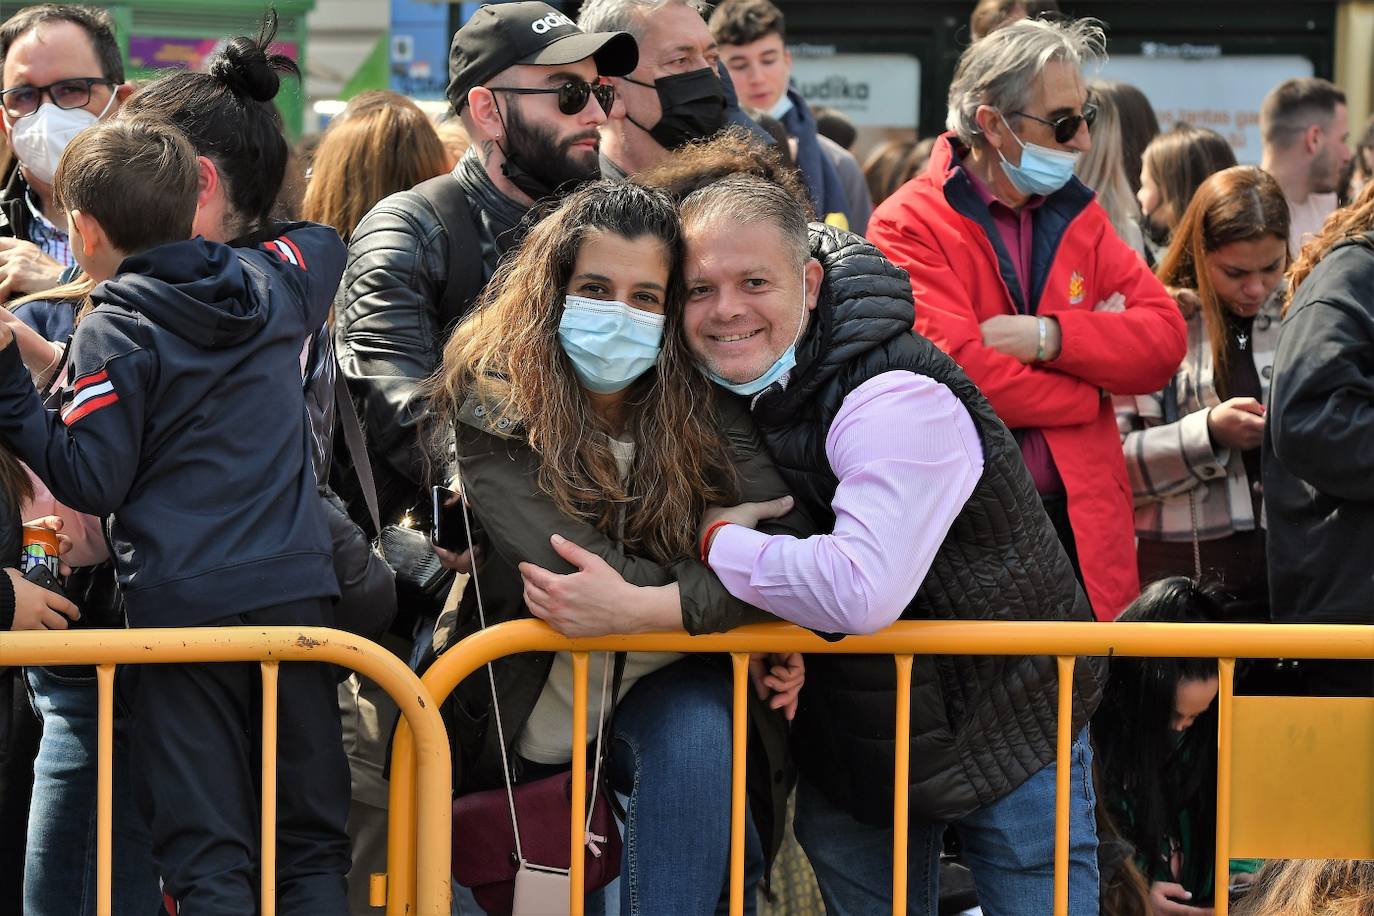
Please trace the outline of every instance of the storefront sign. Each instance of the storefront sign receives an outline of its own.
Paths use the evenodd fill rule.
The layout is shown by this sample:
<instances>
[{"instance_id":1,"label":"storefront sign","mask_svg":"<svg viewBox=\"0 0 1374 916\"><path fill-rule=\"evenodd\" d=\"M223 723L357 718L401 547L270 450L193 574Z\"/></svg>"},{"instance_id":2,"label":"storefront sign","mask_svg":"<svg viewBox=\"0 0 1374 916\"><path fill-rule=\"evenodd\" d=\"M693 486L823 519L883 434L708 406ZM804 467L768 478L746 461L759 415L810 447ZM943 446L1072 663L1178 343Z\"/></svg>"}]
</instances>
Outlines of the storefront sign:
<instances>
[{"instance_id":1,"label":"storefront sign","mask_svg":"<svg viewBox=\"0 0 1374 916\"><path fill-rule=\"evenodd\" d=\"M1313 76L1313 65L1309 59L1298 55L1252 56L1224 56L1213 46L1143 44L1143 49L1150 54L1112 56L1100 73L1100 78L1128 83L1141 88L1154 107L1162 129L1167 130L1180 121L1212 129L1227 139L1242 164L1259 164L1262 152L1258 115L1264 96L1275 86L1288 78Z\"/></svg>"},{"instance_id":2,"label":"storefront sign","mask_svg":"<svg viewBox=\"0 0 1374 916\"><path fill-rule=\"evenodd\" d=\"M826 106L842 112L858 127L917 127L921 64L914 56L895 54L834 54L805 57L793 49L792 80L811 107Z\"/></svg>"}]
</instances>

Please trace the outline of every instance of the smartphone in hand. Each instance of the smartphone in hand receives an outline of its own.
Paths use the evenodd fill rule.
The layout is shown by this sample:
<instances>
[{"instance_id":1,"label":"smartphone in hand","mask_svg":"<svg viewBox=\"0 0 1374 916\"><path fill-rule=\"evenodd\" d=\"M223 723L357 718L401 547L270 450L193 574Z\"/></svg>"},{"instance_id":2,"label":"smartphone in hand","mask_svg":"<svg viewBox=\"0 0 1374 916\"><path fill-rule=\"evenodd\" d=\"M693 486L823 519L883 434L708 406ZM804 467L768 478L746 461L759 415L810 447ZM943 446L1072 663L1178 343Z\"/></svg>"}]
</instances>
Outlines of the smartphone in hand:
<instances>
[{"instance_id":1,"label":"smartphone in hand","mask_svg":"<svg viewBox=\"0 0 1374 916\"><path fill-rule=\"evenodd\" d=\"M464 508L451 489L435 485L432 489L432 514L433 524L431 534L431 542L436 546L455 553L461 553L469 548L468 532L464 517Z\"/></svg>"}]
</instances>

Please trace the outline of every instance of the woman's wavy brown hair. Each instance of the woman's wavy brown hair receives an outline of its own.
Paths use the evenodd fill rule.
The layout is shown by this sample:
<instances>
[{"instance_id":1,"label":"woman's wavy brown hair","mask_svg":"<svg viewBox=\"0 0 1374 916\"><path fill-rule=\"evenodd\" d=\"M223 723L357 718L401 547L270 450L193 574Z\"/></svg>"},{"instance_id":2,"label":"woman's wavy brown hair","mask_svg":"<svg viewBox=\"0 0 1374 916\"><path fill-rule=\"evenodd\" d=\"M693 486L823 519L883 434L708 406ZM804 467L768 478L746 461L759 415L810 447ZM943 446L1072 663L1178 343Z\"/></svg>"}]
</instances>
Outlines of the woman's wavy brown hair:
<instances>
[{"instance_id":1,"label":"woman's wavy brown hair","mask_svg":"<svg viewBox=\"0 0 1374 916\"><path fill-rule=\"evenodd\" d=\"M1374 230L1374 181L1365 186L1355 200L1347 207L1334 211L1327 219L1320 233L1306 243L1287 274L1288 288L1284 309L1285 316L1297 289L1322 259L1339 243L1357 237Z\"/></svg>"},{"instance_id":2,"label":"woman's wavy brown hair","mask_svg":"<svg viewBox=\"0 0 1374 916\"><path fill-rule=\"evenodd\" d=\"M589 522L630 549L664 564L695 555L697 522L708 504L727 502L736 496L732 467L716 425L709 384L693 366L682 325L685 290L682 274L683 246L676 208L666 193L621 182L600 181L576 191L531 230L519 248L497 269L473 313L456 328L445 348L442 368L431 385L437 416L453 418L466 399L475 395L495 422L505 418L520 426L540 460L538 485L565 515ZM662 350L657 365L626 389L626 431L636 445L631 473L622 481L609 446L610 427L594 412L557 337L563 304L580 247L596 230L632 239L651 237L662 244L670 266ZM616 530L623 509L623 535Z\"/></svg>"},{"instance_id":3,"label":"woman's wavy brown hair","mask_svg":"<svg viewBox=\"0 0 1374 916\"><path fill-rule=\"evenodd\" d=\"M1212 353L1215 383L1221 399L1227 398L1228 365L1224 321L1224 306L1213 286L1204 264L1207 255L1230 243L1271 236L1287 241L1289 233L1289 210L1281 189L1273 177L1254 166L1235 166L1211 175L1198 187L1173 236L1170 246L1155 273L1166 286L1196 289L1202 304L1201 311Z\"/></svg>"},{"instance_id":4,"label":"woman's wavy brown hair","mask_svg":"<svg viewBox=\"0 0 1374 916\"><path fill-rule=\"evenodd\" d=\"M448 156L433 124L413 101L390 90L374 90L358 94L327 127L314 155L301 210L304 219L333 227L347 241L363 217L381 199L449 171Z\"/></svg>"}]
</instances>

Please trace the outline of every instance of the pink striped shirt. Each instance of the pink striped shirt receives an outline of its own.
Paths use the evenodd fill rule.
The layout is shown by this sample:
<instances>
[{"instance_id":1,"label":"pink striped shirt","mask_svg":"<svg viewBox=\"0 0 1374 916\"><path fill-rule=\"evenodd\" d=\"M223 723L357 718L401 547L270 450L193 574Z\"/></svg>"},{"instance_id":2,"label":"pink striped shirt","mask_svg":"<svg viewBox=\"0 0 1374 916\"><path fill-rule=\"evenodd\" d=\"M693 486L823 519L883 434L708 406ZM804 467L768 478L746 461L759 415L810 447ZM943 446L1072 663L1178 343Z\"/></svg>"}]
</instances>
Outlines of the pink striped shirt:
<instances>
[{"instance_id":1,"label":"pink striped shirt","mask_svg":"<svg viewBox=\"0 0 1374 916\"><path fill-rule=\"evenodd\" d=\"M823 632L872 633L894 622L915 596L941 544L982 474L984 453L970 414L949 389L929 378L901 370L878 375L849 393L830 428L825 445L827 460L839 483L831 504L836 518L833 532L800 539L785 535L770 536L739 525L724 525L713 538L708 561L731 595L784 619Z\"/></svg>"}]
</instances>

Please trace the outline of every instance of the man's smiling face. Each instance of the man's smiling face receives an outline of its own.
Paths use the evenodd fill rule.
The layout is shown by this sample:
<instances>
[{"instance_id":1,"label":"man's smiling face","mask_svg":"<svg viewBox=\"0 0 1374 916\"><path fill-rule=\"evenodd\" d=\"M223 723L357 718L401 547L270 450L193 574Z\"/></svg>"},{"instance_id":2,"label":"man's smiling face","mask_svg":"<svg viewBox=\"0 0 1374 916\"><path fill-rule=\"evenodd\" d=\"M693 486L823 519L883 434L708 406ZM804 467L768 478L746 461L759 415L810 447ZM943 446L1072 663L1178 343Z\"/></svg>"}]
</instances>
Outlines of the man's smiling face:
<instances>
[{"instance_id":1,"label":"man's smiling face","mask_svg":"<svg viewBox=\"0 0 1374 916\"><path fill-rule=\"evenodd\" d=\"M778 229L766 222L739 223L724 219L715 219L686 225L688 299L684 314L684 328L692 353L707 369L730 382L749 382L761 377L800 335L804 316L808 318L816 302L821 274L820 264L812 260L801 261ZM803 295L803 273L807 289Z\"/></svg>"}]
</instances>

